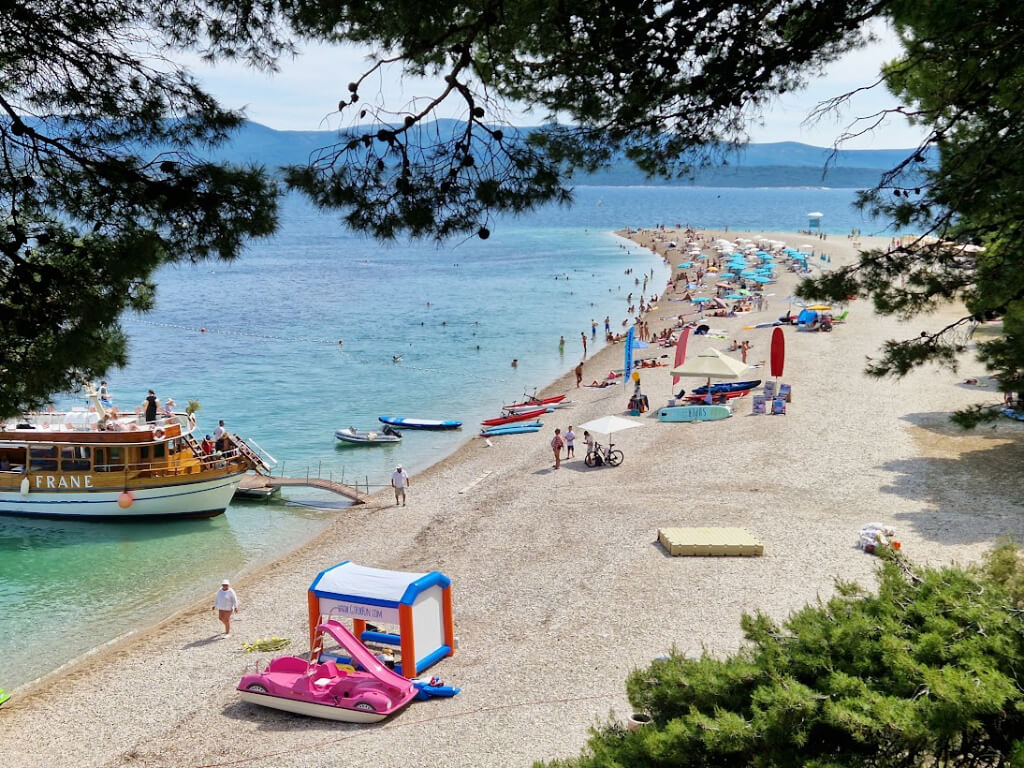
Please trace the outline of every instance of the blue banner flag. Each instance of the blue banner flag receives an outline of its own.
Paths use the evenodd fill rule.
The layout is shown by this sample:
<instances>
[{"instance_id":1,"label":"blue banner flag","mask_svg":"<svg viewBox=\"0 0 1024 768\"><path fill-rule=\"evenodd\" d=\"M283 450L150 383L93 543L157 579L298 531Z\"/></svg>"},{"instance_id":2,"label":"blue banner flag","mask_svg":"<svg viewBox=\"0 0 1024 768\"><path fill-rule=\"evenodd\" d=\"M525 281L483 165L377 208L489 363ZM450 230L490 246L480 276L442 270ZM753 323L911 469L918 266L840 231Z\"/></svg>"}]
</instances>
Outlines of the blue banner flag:
<instances>
[{"instance_id":1,"label":"blue banner flag","mask_svg":"<svg viewBox=\"0 0 1024 768\"><path fill-rule=\"evenodd\" d=\"M625 341L624 385L629 382L633 368L634 343L635 326L629 328Z\"/></svg>"}]
</instances>

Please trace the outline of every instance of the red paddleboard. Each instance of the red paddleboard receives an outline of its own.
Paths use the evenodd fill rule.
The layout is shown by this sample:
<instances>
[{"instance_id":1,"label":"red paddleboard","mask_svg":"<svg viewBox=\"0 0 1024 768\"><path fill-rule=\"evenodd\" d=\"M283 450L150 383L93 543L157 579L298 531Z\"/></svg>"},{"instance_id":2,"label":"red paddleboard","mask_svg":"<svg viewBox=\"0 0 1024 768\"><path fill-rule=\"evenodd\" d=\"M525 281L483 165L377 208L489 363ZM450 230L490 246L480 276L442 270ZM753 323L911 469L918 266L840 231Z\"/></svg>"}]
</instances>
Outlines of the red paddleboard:
<instances>
[{"instance_id":1,"label":"red paddleboard","mask_svg":"<svg viewBox=\"0 0 1024 768\"><path fill-rule=\"evenodd\" d=\"M690 330L690 326L685 326L677 342L676 353L675 357L674 368L681 366L685 360L686 350ZM677 384L681 377L679 376L673 376L673 387Z\"/></svg>"},{"instance_id":2,"label":"red paddleboard","mask_svg":"<svg viewBox=\"0 0 1024 768\"><path fill-rule=\"evenodd\" d=\"M773 332L772 337L770 355L770 370L772 378L780 378L783 374L785 355L785 342L782 328L776 327Z\"/></svg>"},{"instance_id":3,"label":"red paddleboard","mask_svg":"<svg viewBox=\"0 0 1024 768\"><path fill-rule=\"evenodd\" d=\"M541 407L541 408L516 415L511 415L487 420L480 422L484 426L496 426L521 421L527 421L539 417L547 412L547 408Z\"/></svg>"}]
</instances>

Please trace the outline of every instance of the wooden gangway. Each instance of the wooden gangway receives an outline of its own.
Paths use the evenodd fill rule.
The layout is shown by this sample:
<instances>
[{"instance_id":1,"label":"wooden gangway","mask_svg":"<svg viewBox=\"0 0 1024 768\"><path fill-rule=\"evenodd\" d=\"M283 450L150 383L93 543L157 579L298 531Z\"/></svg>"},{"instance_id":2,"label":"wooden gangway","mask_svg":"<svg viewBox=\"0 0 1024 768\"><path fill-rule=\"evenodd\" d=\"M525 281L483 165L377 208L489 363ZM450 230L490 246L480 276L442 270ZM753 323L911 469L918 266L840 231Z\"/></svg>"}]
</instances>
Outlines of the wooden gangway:
<instances>
[{"instance_id":1,"label":"wooden gangway","mask_svg":"<svg viewBox=\"0 0 1024 768\"><path fill-rule=\"evenodd\" d=\"M358 504L366 503L370 500L369 496L350 486L336 481L320 477L275 477L256 474L247 474L242 479L239 489L242 493L258 494L264 490L268 496L273 489L288 486L303 486L323 489L343 496Z\"/></svg>"}]
</instances>

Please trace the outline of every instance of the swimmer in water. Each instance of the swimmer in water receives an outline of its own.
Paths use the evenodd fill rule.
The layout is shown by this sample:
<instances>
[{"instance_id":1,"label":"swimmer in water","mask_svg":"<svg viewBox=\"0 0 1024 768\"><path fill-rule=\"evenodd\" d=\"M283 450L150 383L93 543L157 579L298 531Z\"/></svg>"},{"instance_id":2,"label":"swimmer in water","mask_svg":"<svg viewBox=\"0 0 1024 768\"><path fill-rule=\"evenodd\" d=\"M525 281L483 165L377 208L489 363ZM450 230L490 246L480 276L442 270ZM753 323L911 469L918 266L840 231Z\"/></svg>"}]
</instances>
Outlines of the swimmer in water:
<instances>
[{"instance_id":1,"label":"swimmer in water","mask_svg":"<svg viewBox=\"0 0 1024 768\"><path fill-rule=\"evenodd\" d=\"M401 361L402 357L399 355L393 355L393 362L397 363Z\"/></svg>"}]
</instances>

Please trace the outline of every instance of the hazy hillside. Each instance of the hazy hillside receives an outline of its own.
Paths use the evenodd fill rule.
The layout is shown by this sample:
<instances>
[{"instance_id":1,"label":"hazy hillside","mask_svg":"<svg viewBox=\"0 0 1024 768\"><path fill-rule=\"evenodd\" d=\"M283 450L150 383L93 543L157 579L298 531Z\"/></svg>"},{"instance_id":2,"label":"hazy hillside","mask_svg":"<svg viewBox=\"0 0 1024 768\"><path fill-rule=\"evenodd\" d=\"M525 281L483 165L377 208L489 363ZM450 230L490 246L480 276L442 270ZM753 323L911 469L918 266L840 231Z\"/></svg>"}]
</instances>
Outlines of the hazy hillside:
<instances>
[{"instance_id":1,"label":"hazy hillside","mask_svg":"<svg viewBox=\"0 0 1024 768\"><path fill-rule=\"evenodd\" d=\"M863 188L873 186L884 171L894 166L910 153L910 149L842 150L825 171L833 150L794 142L750 144L727 160L727 166L700 171L693 180L648 180L625 159L611 168L592 175L579 175L572 182L576 184L611 185L685 185L758 187L765 186L818 186ZM270 168L307 162L318 149L336 143L337 133L330 131L278 131L254 122L247 122L228 145L216 149L212 154L217 159L235 162L260 164ZM442 134L455 131L459 124L455 121L441 121L435 127Z\"/></svg>"}]
</instances>

